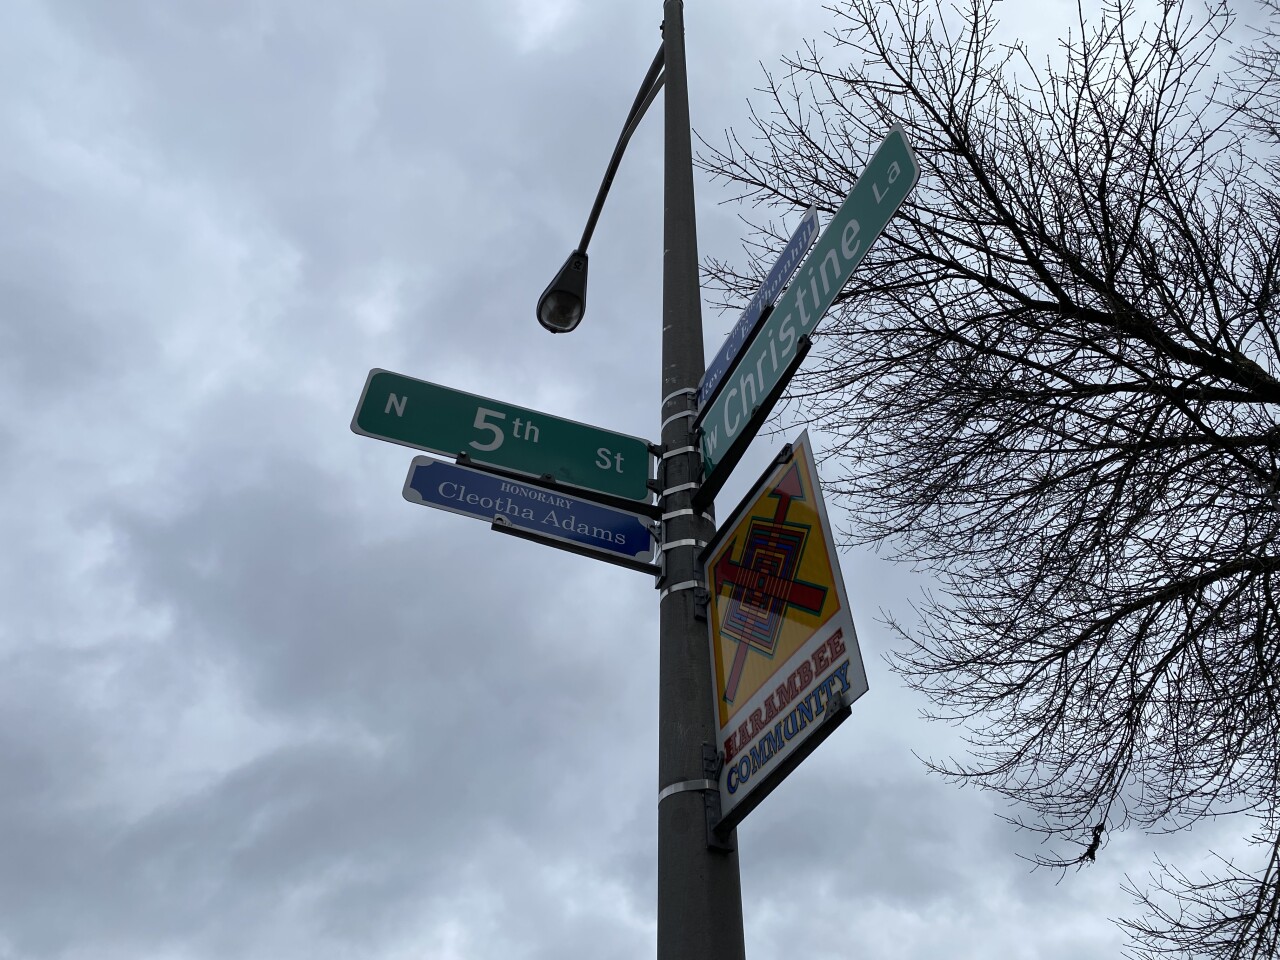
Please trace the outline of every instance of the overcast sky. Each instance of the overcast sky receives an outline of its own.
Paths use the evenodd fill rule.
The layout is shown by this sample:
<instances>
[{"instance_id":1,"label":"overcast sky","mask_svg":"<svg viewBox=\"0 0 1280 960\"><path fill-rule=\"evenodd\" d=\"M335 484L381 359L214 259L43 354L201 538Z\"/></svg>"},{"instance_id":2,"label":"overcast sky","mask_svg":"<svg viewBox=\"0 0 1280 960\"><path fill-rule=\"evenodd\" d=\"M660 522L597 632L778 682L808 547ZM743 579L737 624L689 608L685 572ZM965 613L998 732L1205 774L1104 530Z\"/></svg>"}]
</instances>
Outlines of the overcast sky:
<instances>
[{"instance_id":1,"label":"overcast sky","mask_svg":"<svg viewBox=\"0 0 1280 960\"><path fill-rule=\"evenodd\" d=\"M412 451L352 434L348 425L369 368L380 367L639 436L658 437L662 130L657 111L635 136L593 241L589 313L573 336L551 337L534 320L535 299L576 241L625 112L658 45L659 0L463 0L459 3L313 0L6 0L0 34L0 740L0 960L91 960L652 958L655 946L657 597L651 577L490 532L485 524L405 502L400 493ZM748 955L760 958L1093 958L1117 953L1124 873L1143 879L1156 849L1186 859L1208 839L1114 836L1096 866L1066 877L1028 871L1029 840L1002 823L991 799L928 777L916 757L952 751L954 735L916 719L924 704L885 670L881 606L906 616L922 582L868 554L844 551L842 563L872 687L846 724L739 828ZM744 121L761 72L833 22L815 0L689 0L686 10L693 126L711 139ZM700 253L742 262L740 212L699 175ZM722 516L736 503L781 438L761 438L717 502ZM1006 14L1017 30L1048 29L1068 7L1060 2ZM705 309L708 355L735 318Z\"/></svg>"}]
</instances>

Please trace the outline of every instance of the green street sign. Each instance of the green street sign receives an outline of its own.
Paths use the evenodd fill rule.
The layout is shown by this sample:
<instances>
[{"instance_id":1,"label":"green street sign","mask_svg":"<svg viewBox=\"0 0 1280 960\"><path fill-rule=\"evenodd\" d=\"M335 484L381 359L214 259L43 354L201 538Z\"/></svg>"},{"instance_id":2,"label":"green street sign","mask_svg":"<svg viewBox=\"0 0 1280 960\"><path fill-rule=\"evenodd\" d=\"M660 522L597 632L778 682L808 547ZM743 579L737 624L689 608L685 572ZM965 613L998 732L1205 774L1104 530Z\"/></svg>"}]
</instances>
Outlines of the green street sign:
<instances>
[{"instance_id":1,"label":"green street sign","mask_svg":"<svg viewBox=\"0 0 1280 960\"><path fill-rule=\"evenodd\" d=\"M375 368L370 372L350 428L356 433L455 458L465 454L473 461L625 499L649 503L652 453L646 440L609 431Z\"/></svg>"},{"instance_id":2,"label":"green street sign","mask_svg":"<svg viewBox=\"0 0 1280 960\"><path fill-rule=\"evenodd\" d=\"M917 181L920 170L900 125L896 123L871 160L748 348L739 353L736 364L723 379L723 386L698 416L705 483L701 497L714 496L769 413L793 371L809 335Z\"/></svg>"}]
</instances>

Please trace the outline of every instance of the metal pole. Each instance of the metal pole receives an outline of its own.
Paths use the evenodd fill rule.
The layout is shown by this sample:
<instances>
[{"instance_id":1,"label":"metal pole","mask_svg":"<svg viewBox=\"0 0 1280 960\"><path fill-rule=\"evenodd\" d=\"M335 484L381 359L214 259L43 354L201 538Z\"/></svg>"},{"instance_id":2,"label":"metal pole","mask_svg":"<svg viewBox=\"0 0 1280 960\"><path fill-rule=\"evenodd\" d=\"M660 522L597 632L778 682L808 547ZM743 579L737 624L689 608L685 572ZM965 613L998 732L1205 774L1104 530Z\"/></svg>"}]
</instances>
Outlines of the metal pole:
<instances>
[{"instance_id":1,"label":"metal pole","mask_svg":"<svg viewBox=\"0 0 1280 960\"><path fill-rule=\"evenodd\" d=\"M704 767L703 745L714 745L712 684L705 622L698 620L697 543L706 543L714 531L714 521L691 512L691 500L701 481L701 468L692 429L693 393L704 368L690 130L682 0L665 0L663 33L666 65L662 381L662 497L665 570L660 611L660 653L657 960L743 960L745 954L739 869L736 851L708 849L704 792L710 775Z\"/></svg>"}]
</instances>

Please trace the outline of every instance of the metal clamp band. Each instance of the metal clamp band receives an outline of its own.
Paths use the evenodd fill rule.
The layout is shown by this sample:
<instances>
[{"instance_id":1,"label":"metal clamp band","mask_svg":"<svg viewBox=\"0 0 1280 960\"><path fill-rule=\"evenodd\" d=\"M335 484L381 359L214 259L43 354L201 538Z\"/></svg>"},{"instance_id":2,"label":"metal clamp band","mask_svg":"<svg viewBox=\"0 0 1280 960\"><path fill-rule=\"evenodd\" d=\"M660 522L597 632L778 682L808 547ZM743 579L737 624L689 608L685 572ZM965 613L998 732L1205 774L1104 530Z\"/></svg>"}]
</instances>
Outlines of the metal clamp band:
<instances>
[{"instance_id":1,"label":"metal clamp band","mask_svg":"<svg viewBox=\"0 0 1280 960\"><path fill-rule=\"evenodd\" d=\"M704 585L699 581L695 580L690 580L678 583L668 587L663 588L660 592L660 599L665 599L669 594L680 591L686 590L703 588Z\"/></svg>"},{"instance_id":2,"label":"metal clamp band","mask_svg":"<svg viewBox=\"0 0 1280 960\"><path fill-rule=\"evenodd\" d=\"M699 452L698 447L690 445L669 450L663 453L661 459L665 460L672 457L689 453Z\"/></svg>"},{"instance_id":3,"label":"metal clamp band","mask_svg":"<svg viewBox=\"0 0 1280 960\"><path fill-rule=\"evenodd\" d=\"M697 414L697 410L686 410L673 415L663 420L660 429L665 429L667 425L679 419L686 418L694 418Z\"/></svg>"},{"instance_id":4,"label":"metal clamp band","mask_svg":"<svg viewBox=\"0 0 1280 960\"><path fill-rule=\"evenodd\" d=\"M664 406L671 400L677 397L684 396L696 396L698 392L698 388L683 388L672 392L665 396L661 401L661 405Z\"/></svg>"},{"instance_id":5,"label":"metal clamp band","mask_svg":"<svg viewBox=\"0 0 1280 960\"><path fill-rule=\"evenodd\" d=\"M660 549L664 552L668 550L680 547L690 547L701 548L706 546L706 541L695 539L682 539L663 543Z\"/></svg>"},{"instance_id":6,"label":"metal clamp band","mask_svg":"<svg viewBox=\"0 0 1280 960\"><path fill-rule=\"evenodd\" d=\"M674 783L659 791L658 800L659 804L668 797L683 792L715 790L719 789L717 782L709 779L701 779Z\"/></svg>"},{"instance_id":7,"label":"metal clamp band","mask_svg":"<svg viewBox=\"0 0 1280 960\"><path fill-rule=\"evenodd\" d=\"M660 519L664 522L676 518L684 516L699 516L707 520L714 522L714 518L706 512L700 512L696 511L691 508L684 508L662 514Z\"/></svg>"},{"instance_id":8,"label":"metal clamp band","mask_svg":"<svg viewBox=\"0 0 1280 960\"><path fill-rule=\"evenodd\" d=\"M700 488L701 484L697 482L691 482L662 490L661 495L665 497L671 494Z\"/></svg>"}]
</instances>

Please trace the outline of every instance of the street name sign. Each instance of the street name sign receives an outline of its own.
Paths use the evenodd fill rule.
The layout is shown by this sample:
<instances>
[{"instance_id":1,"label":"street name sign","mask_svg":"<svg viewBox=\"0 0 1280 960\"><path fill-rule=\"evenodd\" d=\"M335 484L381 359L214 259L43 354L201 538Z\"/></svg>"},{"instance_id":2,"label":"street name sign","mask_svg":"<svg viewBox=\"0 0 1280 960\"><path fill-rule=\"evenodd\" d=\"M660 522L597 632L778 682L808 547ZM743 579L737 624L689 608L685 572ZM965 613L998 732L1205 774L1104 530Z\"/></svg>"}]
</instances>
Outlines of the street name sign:
<instances>
[{"instance_id":1,"label":"street name sign","mask_svg":"<svg viewBox=\"0 0 1280 960\"><path fill-rule=\"evenodd\" d=\"M772 306L814 242L818 233L818 220L816 208L810 207L759 288L739 317L706 370L699 384L697 398L699 408L706 405L733 366L736 359L753 338L767 309Z\"/></svg>"},{"instance_id":2,"label":"street name sign","mask_svg":"<svg viewBox=\"0 0 1280 960\"><path fill-rule=\"evenodd\" d=\"M414 457L402 492L407 501L487 521L505 532L518 533L554 546L650 572L655 550L651 522L640 515L572 497L528 483L425 456Z\"/></svg>"},{"instance_id":3,"label":"street name sign","mask_svg":"<svg viewBox=\"0 0 1280 960\"><path fill-rule=\"evenodd\" d=\"M653 471L653 457L647 441L375 368L370 371L350 428L356 433L455 458L465 454L472 461L623 499L648 503L653 496L648 484Z\"/></svg>"},{"instance_id":4,"label":"street name sign","mask_svg":"<svg viewBox=\"0 0 1280 960\"><path fill-rule=\"evenodd\" d=\"M718 392L698 415L704 473L702 500L714 496L764 420L794 369L796 353L918 180L919 168L900 124L895 124L867 165L800 270L740 358Z\"/></svg>"},{"instance_id":5,"label":"street name sign","mask_svg":"<svg viewBox=\"0 0 1280 960\"><path fill-rule=\"evenodd\" d=\"M708 626L718 751L722 753L719 833L733 828L848 716L851 703L867 691L867 681L807 432L781 454L702 553L703 572L710 596Z\"/></svg>"}]
</instances>

